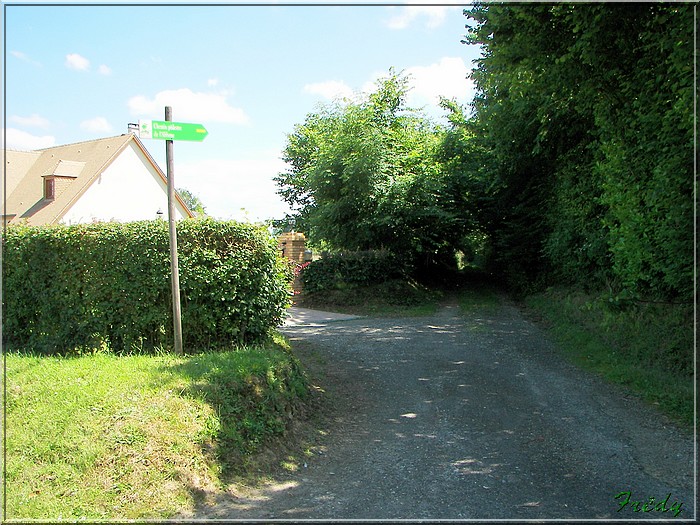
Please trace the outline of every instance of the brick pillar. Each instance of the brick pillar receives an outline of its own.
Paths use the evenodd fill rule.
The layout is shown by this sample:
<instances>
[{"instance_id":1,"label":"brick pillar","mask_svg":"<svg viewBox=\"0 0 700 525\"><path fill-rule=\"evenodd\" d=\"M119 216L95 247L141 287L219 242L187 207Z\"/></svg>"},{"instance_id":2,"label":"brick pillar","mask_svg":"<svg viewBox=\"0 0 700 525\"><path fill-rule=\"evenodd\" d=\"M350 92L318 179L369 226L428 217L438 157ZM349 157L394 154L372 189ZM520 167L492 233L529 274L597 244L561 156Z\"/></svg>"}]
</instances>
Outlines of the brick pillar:
<instances>
[{"instance_id":1,"label":"brick pillar","mask_svg":"<svg viewBox=\"0 0 700 525\"><path fill-rule=\"evenodd\" d=\"M301 264L304 262L305 250L305 237L303 233L295 232L289 232L279 235L278 242L279 249L282 255L295 264ZM301 281L298 276L294 279L293 288L295 292L301 292Z\"/></svg>"}]
</instances>

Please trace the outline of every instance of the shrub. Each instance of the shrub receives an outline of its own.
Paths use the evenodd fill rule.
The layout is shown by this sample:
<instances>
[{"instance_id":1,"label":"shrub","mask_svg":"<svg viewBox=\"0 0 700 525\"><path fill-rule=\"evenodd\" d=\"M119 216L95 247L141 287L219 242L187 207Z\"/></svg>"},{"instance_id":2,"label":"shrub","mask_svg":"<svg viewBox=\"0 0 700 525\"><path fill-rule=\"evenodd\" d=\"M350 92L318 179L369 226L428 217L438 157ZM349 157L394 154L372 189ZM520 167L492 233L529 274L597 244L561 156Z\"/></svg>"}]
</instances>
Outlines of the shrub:
<instances>
[{"instance_id":1,"label":"shrub","mask_svg":"<svg viewBox=\"0 0 700 525\"><path fill-rule=\"evenodd\" d=\"M300 273L305 292L314 292L352 287L365 286L382 283L392 279L403 277L406 273L407 267L393 252L373 250L367 251L342 252L331 254L324 254L323 258L313 262Z\"/></svg>"},{"instance_id":2,"label":"shrub","mask_svg":"<svg viewBox=\"0 0 700 525\"><path fill-rule=\"evenodd\" d=\"M48 353L61 353L107 348L116 352L171 346L173 341L168 232L166 221L40 227L14 226L7 229L3 244L4 340L8 346ZM277 256L275 242L264 229L250 225L206 219L179 222L178 227L178 247L182 309L183 343L187 349L260 341L280 322L289 298L290 266Z\"/></svg>"}]
</instances>

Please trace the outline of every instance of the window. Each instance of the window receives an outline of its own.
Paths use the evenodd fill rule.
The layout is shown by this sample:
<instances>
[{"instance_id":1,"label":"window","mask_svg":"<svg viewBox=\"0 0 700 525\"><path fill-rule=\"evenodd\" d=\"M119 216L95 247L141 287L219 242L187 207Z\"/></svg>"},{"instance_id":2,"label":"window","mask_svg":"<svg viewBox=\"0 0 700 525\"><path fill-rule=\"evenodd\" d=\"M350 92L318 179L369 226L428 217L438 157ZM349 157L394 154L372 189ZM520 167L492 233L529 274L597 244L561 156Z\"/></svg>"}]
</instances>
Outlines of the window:
<instances>
[{"instance_id":1,"label":"window","mask_svg":"<svg viewBox=\"0 0 700 525\"><path fill-rule=\"evenodd\" d=\"M55 179L51 177L52 178L45 178L44 186L44 190L45 198L52 200L55 198Z\"/></svg>"}]
</instances>

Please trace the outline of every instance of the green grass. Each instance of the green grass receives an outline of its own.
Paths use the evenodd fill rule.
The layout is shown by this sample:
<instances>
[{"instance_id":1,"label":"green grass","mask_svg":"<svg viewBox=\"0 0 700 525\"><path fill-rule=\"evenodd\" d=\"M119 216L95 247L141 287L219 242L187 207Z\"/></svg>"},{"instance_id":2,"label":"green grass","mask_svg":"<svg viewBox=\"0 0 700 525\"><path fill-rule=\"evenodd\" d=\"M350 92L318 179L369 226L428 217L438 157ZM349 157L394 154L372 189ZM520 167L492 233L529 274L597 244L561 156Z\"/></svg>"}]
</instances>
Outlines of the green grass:
<instances>
[{"instance_id":1,"label":"green grass","mask_svg":"<svg viewBox=\"0 0 700 525\"><path fill-rule=\"evenodd\" d=\"M554 336L563 354L578 366L596 372L611 382L624 386L644 399L684 427L692 428L694 419L693 358L693 318L692 306L641 304L622 310L610 309L602 298L571 291L551 289L547 292L530 296L524 301L527 308L536 314Z\"/></svg>"},{"instance_id":2,"label":"green grass","mask_svg":"<svg viewBox=\"0 0 700 525\"><path fill-rule=\"evenodd\" d=\"M193 508L199 493L223 486L228 476L243 470L247 459L267 440L283 434L307 393L306 379L280 336L274 344L219 353L206 353L183 357L164 354L121 356L98 354L72 358L40 357L15 353L5 355L7 374L6 418L7 520L26 519L52 520L63 519L162 519Z\"/></svg>"},{"instance_id":3,"label":"green grass","mask_svg":"<svg viewBox=\"0 0 700 525\"><path fill-rule=\"evenodd\" d=\"M503 303L503 294L494 286L490 284L473 281L462 285L457 292L458 302L460 307L460 311L464 314L472 314L477 312L488 313L494 313L498 311Z\"/></svg>"},{"instance_id":4,"label":"green grass","mask_svg":"<svg viewBox=\"0 0 700 525\"><path fill-rule=\"evenodd\" d=\"M349 287L304 294L295 301L295 305L308 308L360 315L379 317L385 317L398 315L405 316L418 316L434 314L438 309L443 293L426 287L414 281L406 280L392 280L377 285L361 287Z\"/></svg>"}]
</instances>

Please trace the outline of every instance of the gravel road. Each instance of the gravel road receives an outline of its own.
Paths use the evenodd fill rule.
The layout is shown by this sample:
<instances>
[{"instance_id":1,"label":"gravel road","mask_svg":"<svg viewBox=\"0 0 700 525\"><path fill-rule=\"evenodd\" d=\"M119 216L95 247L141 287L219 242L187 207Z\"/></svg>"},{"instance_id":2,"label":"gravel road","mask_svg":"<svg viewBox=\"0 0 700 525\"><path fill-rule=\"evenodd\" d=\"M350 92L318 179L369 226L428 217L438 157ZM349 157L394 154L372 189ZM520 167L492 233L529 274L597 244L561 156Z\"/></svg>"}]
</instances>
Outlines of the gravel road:
<instances>
[{"instance_id":1,"label":"gravel road","mask_svg":"<svg viewBox=\"0 0 700 525\"><path fill-rule=\"evenodd\" d=\"M511 305L479 313L461 314L456 305L447 304L434 316L406 318L364 318L286 326L283 330L332 406L313 452L295 472L281 473L274 481L255 489L233 489L214 498L194 518L306 520L313 519L425 519L429 520L506 519L693 519L696 513L693 436L632 396L560 360L543 332Z\"/></svg>"}]
</instances>

